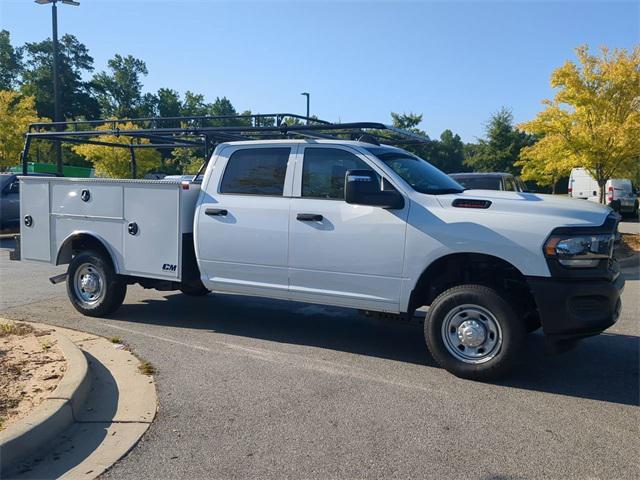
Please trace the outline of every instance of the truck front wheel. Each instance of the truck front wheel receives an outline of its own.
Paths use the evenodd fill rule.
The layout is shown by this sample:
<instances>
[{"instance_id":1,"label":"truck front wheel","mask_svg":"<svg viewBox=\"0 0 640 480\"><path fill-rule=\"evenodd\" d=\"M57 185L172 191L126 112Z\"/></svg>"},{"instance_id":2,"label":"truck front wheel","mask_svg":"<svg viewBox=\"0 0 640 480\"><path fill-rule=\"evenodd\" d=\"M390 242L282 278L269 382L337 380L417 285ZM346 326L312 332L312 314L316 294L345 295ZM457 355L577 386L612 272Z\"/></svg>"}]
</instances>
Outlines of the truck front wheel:
<instances>
[{"instance_id":1,"label":"truck front wheel","mask_svg":"<svg viewBox=\"0 0 640 480\"><path fill-rule=\"evenodd\" d=\"M501 376L514 366L522 349L526 334L526 326L518 317L507 301L496 290L480 285L462 285L448 289L437 297L430 306L424 326L426 342L430 352L439 365L458 377L476 380L489 380Z\"/></svg>"},{"instance_id":2,"label":"truck front wheel","mask_svg":"<svg viewBox=\"0 0 640 480\"><path fill-rule=\"evenodd\" d=\"M126 283L117 275L109 258L105 258L103 254L93 251L84 251L75 256L71 261L68 268L67 285L68 296L75 309L86 316L103 317L115 312L123 303L126 293Z\"/></svg>"}]
</instances>

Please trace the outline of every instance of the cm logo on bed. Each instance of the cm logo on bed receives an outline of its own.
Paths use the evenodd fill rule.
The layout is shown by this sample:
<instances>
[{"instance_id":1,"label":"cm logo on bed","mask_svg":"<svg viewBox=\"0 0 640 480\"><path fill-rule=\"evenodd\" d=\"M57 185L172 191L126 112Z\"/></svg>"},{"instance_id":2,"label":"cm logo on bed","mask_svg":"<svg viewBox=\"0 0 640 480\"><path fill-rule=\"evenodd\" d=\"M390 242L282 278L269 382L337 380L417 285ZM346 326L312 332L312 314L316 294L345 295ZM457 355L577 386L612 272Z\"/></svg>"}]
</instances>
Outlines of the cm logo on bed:
<instances>
[{"instance_id":1,"label":"cm logo on bed","mask_svg":"<svg viewBox=\"0 0 640 480\"><path fill-rule=\"evenodd\" d=\"M168 271L175 272L177 267L177 265L165 263L164 265L163 263L162 270L164 271Z\"/></svg>"}]
</instances>

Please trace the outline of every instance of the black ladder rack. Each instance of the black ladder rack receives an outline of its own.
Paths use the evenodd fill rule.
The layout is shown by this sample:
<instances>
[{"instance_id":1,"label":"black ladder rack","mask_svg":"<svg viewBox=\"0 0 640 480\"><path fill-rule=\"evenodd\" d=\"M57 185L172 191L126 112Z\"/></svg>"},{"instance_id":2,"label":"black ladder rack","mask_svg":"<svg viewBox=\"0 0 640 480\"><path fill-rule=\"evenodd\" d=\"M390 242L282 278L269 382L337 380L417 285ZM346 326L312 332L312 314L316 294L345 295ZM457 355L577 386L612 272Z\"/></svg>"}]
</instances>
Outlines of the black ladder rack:
<instances>
[{"instance_id":1,"label":"black ladder rack","mask_svg":"<svg viewBox=\"0 0 640 480\"><path fill-rule=\"evenodd\" d=\"M27 175L29 149L34 140L88 144L129 149L131 156L132 177L136 177L135 149L144 148L170 149L179 148L197 148L202 150L204 162L199 172L203 170L214 147L219 143L232 141L298 138L349 140L360 140L369 143L382 143L399 146L430 142L428 137L380 123L368 122L333 123L322 120L288 113L217 116L151 117L146 118L91 120L31 124L25 136L25 144L22 154L23 175ZM140 143L143 138L150 143Z\"/></svg>"}]
</instances>

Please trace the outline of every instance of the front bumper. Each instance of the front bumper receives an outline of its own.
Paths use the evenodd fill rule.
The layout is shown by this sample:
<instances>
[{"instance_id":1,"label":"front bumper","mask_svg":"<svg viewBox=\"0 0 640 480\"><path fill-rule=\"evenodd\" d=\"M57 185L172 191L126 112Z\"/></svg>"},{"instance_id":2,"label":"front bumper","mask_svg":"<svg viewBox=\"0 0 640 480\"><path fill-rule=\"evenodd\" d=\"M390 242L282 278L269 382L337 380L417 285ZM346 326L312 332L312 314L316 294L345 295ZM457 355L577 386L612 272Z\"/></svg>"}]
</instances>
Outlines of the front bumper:
<instances>
[{"instance_id":1,"label":"front bumper","mask_svg":"<svg viewBox=\"0 0 640 480\"><path fill-rule=\"evenodd\" d=\"M548 339L552 343L570 342L581 338L599 334L614 324L617 320L621 311L621 296L625 283L623 275L616 272L610 279L602 279L537 277L528 277L528 282L536 303L543 330Z\"/></svg>"}]
</instances>

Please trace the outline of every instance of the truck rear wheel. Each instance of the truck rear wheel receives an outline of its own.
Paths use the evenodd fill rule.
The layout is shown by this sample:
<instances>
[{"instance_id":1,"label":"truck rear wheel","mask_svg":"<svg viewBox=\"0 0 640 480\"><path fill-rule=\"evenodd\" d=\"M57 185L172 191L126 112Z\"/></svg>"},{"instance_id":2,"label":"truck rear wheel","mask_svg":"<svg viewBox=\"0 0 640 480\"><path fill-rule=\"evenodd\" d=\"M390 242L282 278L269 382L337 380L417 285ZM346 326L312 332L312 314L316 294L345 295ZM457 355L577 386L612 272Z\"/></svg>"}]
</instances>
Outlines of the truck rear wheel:
<instances>
[{"instance_id":1,"label":"truck rear wheel","mask_svg":"<svg viewBox=\"0 0 640 480\"><path fill-rule=\"evenodd\" d=\"M116 274L110 259L95 251L84 251L74 257L69 264L67 280L67 292L70 300L75 309L86 316L103 317L115 312L123 303L126 293L126 283Z\"/></svg>"},{"instance_id":2,"label":"truck rear wheel","mask_svg":"<svg viewBox=\"0 0 640 480\"><path fill-rule=\"evenodd\" d=\"M458 377L476 380L488 380L496 378L507 372L516 363L522 348L526 334L526 326L518 317L507 301L496 290L480 285L461 285L447 290L438 296L430 306L424 326L425 338L430 352L439 365Z\"/></svg>"}]
</instances>

